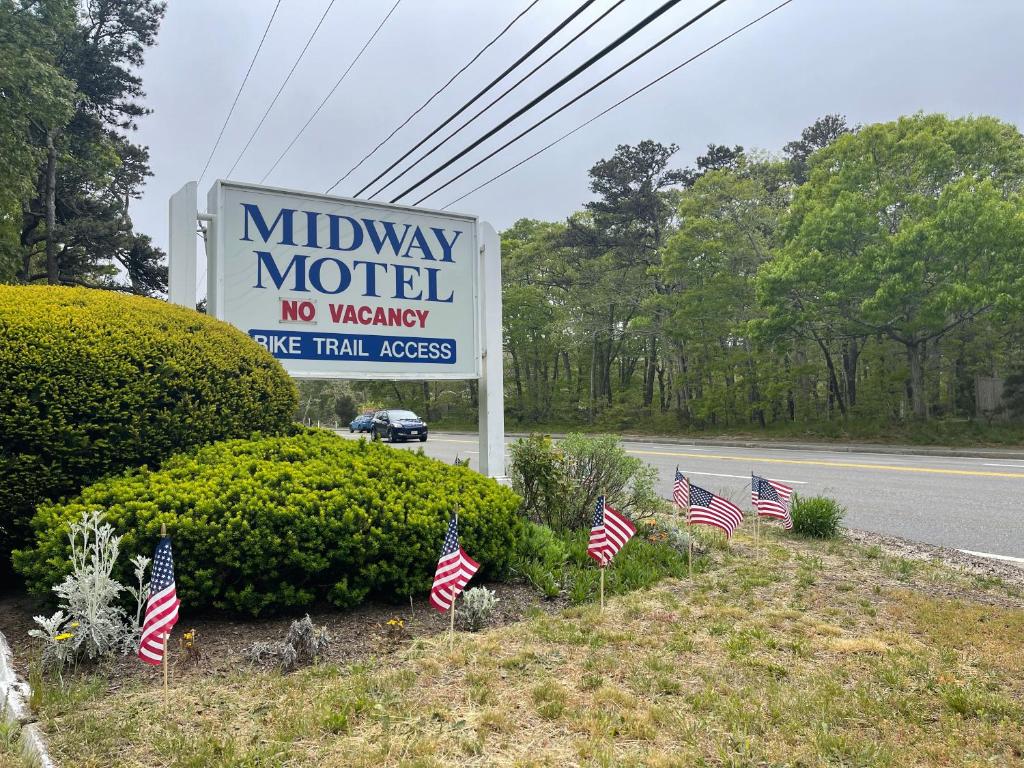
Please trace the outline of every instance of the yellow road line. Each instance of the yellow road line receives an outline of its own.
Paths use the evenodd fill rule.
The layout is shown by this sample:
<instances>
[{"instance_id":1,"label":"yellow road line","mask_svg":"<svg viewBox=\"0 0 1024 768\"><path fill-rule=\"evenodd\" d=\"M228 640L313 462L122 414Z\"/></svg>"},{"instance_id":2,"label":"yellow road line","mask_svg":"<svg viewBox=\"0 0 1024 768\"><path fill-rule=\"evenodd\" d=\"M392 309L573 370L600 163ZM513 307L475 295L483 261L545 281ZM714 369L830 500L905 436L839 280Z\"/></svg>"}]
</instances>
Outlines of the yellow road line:
<instances>
[{"instance_id":1,"label":"yellow road line","mask_svg":"<svg viewBox=\"0 0 1024 768\"><path fill-rule=\"evenodd\" d=\"M654 451L640 451L627 449L627 453L638 455L663 456L702 459L716 459L733 461L817 466L841 468L866 469L900 472L922 473L985 477L998 477L1024 479L1024 473L1013 473L948 469L878 464L867 464L847 462L805 460L759 457L742 457L701 453L668 452Z\"/></svg>"}]
</instances>

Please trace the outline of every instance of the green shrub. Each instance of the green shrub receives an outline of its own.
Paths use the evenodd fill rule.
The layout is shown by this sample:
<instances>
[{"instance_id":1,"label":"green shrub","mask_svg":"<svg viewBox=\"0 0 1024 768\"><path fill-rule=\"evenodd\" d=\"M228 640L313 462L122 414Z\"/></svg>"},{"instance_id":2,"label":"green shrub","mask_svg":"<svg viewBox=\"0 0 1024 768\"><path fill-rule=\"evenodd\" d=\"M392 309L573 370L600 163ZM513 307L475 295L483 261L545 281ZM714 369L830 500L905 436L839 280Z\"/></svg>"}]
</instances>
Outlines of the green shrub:
<instances>
[{"instance_id":1,"label":"green shrub","mask_svg":"<svg viewBox=\"0 0 1024 768\"><path fill-rule=\"evenodd\" d=\"M639 459L628 454L614 435L569 434L556 445L549 437L535 434L511 444L510 451L512 485L523 498L522 514L530 520L563 531L589 528L592 521L594 506L599 495L604 494L614 506L635 521L653 516L668 506L655 491L657 476L656 470Z\"/></svg>"},{"instance_id":2,"label":"green shrub","mask_svg":"<svg viewBox=\"0 0 1024 768\"><path fill-rule=\"evenodd\" d=\"M824 539L833 538L838 535L841 521L845 514L845 510L836 500L826 497L820 496L805 498L793 494L791 511L793 522L793 532L810 537Z\"/></svg>"},{"instance_id":3,"label":"green shrub","mask_svg":"<svg viewBox=\"0 0 1024 768\"><path fill-rule=\"evenodd\" d=\"M197 312L155 300L95 290L46 286L0 286L0 530L0 540L18 546L27 542L29 520L38 502L73 495L88 483L131 467L155 464L173 454L220 439L248 436L254 432L279 433L290 430L297 394L289 377L271 355L237 329Z\"/></svg>"},{"instance_id":4,"label":"green shrub","mask_svg":"<svg viewBox=\"0 0 1024 768\"><path fill-rule=\"evenodd\" d=\"M560 595L565 572L565 567L569 556L567 544L547 526L527 522L522 528L512 563L512 571L534 587L541 596L547 599L554 599Z\"/></svg>"},{"instance_id":5,"label":"green shrub","mask_svg":"<svg viewBox=\"0 0 1024 768\"><path fill-rule=\"evenodd\" d=\"M15 564L34 593L45 596L66 571L68 525L85 510L102 509L122 538L123 563L133 554L150 554L163 523L173 539L178 592L189 611L210 607L256 614L303 609L323 600L344 608L370 597L403 601L429 590L447 524L457 501L461 544L482 565L480 579L504 577L522 524L515 512L520 500L509 490L469 470L379 444L344 440L324 431L308 431L295 436L221 442L169 459L159 471L140 470L91 485L70 503L42 505L33 520L35 546L15 553Z\"/></svg>"},{"instance_id":6,"label":"green shrub","mask_svg":"<svg viewBox=\"0 0 1024 768\"><path fill-rule=\"evenodd\" d=\"M569 500L573 490L569 481L568 470L564 454L547 435L532 434L526 438L517 440L510 445L510 474L514 489L523 499L521 511L524 516L532 522L560 530L572 527L576 521L571 519Z\"/></svg>"}]
</instances>

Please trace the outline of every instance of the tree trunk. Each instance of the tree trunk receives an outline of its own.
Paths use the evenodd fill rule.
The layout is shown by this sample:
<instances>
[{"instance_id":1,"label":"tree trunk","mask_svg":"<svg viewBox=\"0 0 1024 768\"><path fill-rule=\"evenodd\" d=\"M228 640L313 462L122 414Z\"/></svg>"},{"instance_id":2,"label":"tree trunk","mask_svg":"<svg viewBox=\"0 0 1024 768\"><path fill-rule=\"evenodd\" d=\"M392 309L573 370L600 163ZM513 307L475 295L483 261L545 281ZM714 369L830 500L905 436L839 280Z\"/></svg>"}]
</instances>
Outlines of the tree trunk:
<instances>
[{"instance_id":1,"label":"tree trunk","mask_svg":"<svg viewBox=\"0 0 1024 768\"><path fill-rule=\"evenodd\" d=\"M47 155L45 191L46 227L46 242L45 246L47 281L51 284L58 284L60 280L59 269L56 256L57 243L56 230L56 213L55 208L57 153L54 141L54 131L47 131Z\"/></svg>"},{"instance_id":2,"label":"tree trunk","mask_svg":"<svg viewBox=\"0 0 1024 768\"><path fill-rule=\"evenodd\" d=\"M928 406L925 389L924 362L924 357L926 353L926 341L916 341L906 345L907 357L910 375L909 384L909 391L912 410L915 417L925 420L928 418Z\"/></svg>"},{"instance_id":3,"label":"tree trunk","mask_svg":"<svg viewBox=\"0 0 1024 768\"><path fill-rule=\"evenodd\" d=\"M652 407L656 371L657 349L657 338L651 335L648 341L647 357L645 375L644 379L645 387L643 398L643 404L646 409Z\"/></svg>"}]
</instances>

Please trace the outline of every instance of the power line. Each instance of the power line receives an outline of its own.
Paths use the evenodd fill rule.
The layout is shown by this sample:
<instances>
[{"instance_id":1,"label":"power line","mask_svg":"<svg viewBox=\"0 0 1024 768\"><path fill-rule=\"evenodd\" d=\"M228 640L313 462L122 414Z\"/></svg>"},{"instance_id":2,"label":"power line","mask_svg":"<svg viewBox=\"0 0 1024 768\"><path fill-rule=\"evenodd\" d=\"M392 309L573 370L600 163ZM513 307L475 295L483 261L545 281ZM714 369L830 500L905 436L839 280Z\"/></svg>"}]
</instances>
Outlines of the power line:
<instances>
[{"instance_id":1,"label":"power line","mask_svg":"<svg viewBox=\"0 0 1024 768\"><path fill-rule=\"evenodd\" d=\"M584 71L625 42L681 1L679 0L669 0L590 58L503 121L437 168L395 197L391 202L396 202L448 167L519 117L575 78ZM717 6L727 0L718 0Z\"/></svg>"},{"instance_id":2,"label":"power line","mask_svg":"<svg viewBox=\"0 0 1024 768\"><path fill-rule=\"evenodd\" d=\"M515 170L563 141L633 98L642 93L689 64L791 3L794 0L785 0L783 2L692 56L617 102L528 156L443 206L441 210L445 210Z\"/></svg>"},{"instance_id":3,"label":"power line","mask_svg":"<svg viewBox=\"0 0 1024 768\"><path fill-rule=\"evenodd\" d=\"M269 169L260 180L261 184L272 173L320 112L372 42L394 12L398 7L402 0L397 0L349 65L338 79L333 86L314 111L310 117L285 148Z\"/></svg>"},{"instance_id":4,"label":"power line","mask_svg":"<svg viewBox=\"0 0 1024 768\"><path fill-rule=\"evenodd\" d=\"M579 32L488 104L467 120L463 124L376 191L370 195L370 199L375 198L399 179L405 175L485 113L491 108L561 53L622 4L626 0L619 0ZM362 190L356 195L361 194Z\"/></svg>"},{"instance_id":5,"label":"power line","mask_svg":"<svg viewBox=\"0 0 1024 768\"><path fill-rule=\"evenodd\" d=\"M510 28L540 1L532 0L528 6L516 16L489 42L482 48L442 86L438 89L418 108L358 162L324 192L328 193L344 181L367 160L371 157L439 95L460 75L467 69L487 50L503 36L507 33Z\"/></svg>"},{"instance_id":6,"label":"power line","mask_svg":"<svg viewBox=\"0 0 1024 768\"><path fill-rule=\"evenodd\" d=\"M258 46L249 64L248 68L218 135L214 145L198 178L197 183L201 182L223 137L226 128L250 75L256 60L261 50L282 0L277 0L263 33Z\"/></svg>"},{"instance_id":7,"label":"power line","mask_svg":"<svg viewBox=\"0 0 1024 768\"><path fill-rule=\"evenodd\" d=\"M596 0L586 0L580 6L533 46L454 113L373 179L353 195L357 197L397 166L431 138L439 132L492 88L588 8Z\"/></svg>"},{"instance_id":8,"label":"power line","mask_svg":"<svg viewBox=\"0 0 1024 768\"><path fill-rule=\"evenodd\" d=\"M228 172L227 176L230 177L262 126L296 69L334 4L337 0L330 0L319 21L307 40L304 46L285 79L278 90L247 141Z\"/></svg>"}]
</instances>

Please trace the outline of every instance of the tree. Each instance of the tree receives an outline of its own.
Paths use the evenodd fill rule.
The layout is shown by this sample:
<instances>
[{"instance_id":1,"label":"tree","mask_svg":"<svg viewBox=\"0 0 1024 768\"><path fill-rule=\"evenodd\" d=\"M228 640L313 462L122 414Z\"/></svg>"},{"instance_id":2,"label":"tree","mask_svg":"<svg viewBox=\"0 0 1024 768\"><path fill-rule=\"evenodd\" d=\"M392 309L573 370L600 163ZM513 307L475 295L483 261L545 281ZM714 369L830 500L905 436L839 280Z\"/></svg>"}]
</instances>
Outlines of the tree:
<instances>
[{"instance_id":1,"label":"tree","mask_svg":"<svg viewBox=\"0 0 1024 768\"><path fill-rule=\"evenodd\" d=\"M804 184L807 180L809 159L813 153L834 143L841 136L853 131L848 127L845 116L837 114L827 114L816 121L802 131L800 139L789 142L783 147L783 153L789 158L790 172L797 184Z\"/></svg>"},{"instance_id":2,"label":"tree","mask_svg":"<svg viewBox=\"0 0 1024 768\"><path fill-rule=\"evenodd\" d=\"M809 181L797 190L784 247L764 271L765 292L797 309L803 323L842 316L843 327L829 323L840 334L856 327L860 333L887 337L904 349L908 373L907 389L914 415L927 419L926 370L930 345L974 319L1017 300L1024 285L1024 138L1016 128L989 117L950 119L944 116L919 114L845 135L811 157Z\"/></svg>"},{"instance_id":3,"label":"tree","mask_svg":"<svg viewBox=\"0 0 1024 768\"><path fill-rule=\"evenodd\" d=\"M35 121L28 133L22 131L13 138L35 162L19 168L20 218L17 235L17 277L20 281L77 284L151 294L166 290L165 270L159 265L163 254L133 230L128 210L131 199L138 197L149 171L147 150L130 142L125 135L148 110L139 101L144 94L136 71L143 63L143 52L153 43L166 6L154 0L91 0L80 5L66 0L0 0L0 14L17 18L17 28L35 30L34 40L43 48L38 60L48 62L74 93L65 120Z\"/></svg>"}]
</instances>

